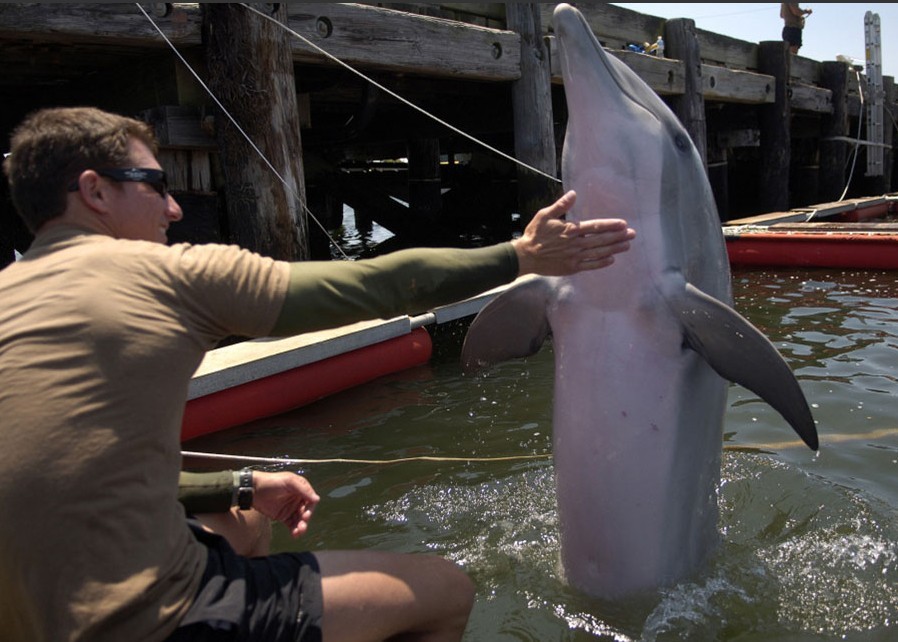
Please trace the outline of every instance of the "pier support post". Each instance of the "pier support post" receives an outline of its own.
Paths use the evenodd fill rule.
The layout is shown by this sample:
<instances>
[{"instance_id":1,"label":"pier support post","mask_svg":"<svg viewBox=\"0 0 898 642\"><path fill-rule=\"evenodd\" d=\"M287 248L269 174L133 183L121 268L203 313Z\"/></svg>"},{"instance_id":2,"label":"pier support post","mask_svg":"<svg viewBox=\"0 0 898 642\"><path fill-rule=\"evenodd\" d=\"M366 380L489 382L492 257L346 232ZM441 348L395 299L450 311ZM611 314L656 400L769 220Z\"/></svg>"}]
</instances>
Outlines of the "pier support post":
<instances>
[{"instance_id":1,"label":"pier support post","mask_svg":"<svg viewBox=\"0 0 898 642\"><path fill-rule=\"evenodd\" d=\"M555 144L551 90L550 63L547 47L543 38L539 3L505 3L507 29L517 32L521 39L521 78L512 84L512 94L515 156L519 160L552 176L557 176ZM538 210L551 202L560 192L558 183L522 168L518 168L518 207L522 222L526 223Z\"/></svg>"},{"instance_id":2,"label":"pier support post","mask_svg":"<svg viewBox=\"0 0 898 642\"><path fill-rule=\"evenodd\" d=\"M438 225L442 208L441 201L440 149L439 139L411 139L407 143L408 170L409 209L418 229L424 230L425 236Z\"/></svg>"},{"instance_id":3,"label":"pier support post","mask_svg":"<svg viewBox=\"0 0 898 642\"><path fill-rule=\"evenodd\" d=\"M225 180L224 186L230 242L274 258L288 260L303 260L309 257L307 218L305 214L305 188L292 50L285 30L236 3L203 4L203 30L211 90L286 183L286 187L225 115L219 112L216 117L216 130ZM286 4L258 5L260 7L274 7L274 18L280 22L287 23Z\"/></svg>"},{"instance_id":4,"label":"pier support post","mask_svg":"<svg viewBox=\"0 0 898 642\"><path fill-rule=\"evenodd\" d=\"M886 115L883 133L884 152L883 163L883 193L889 193L893 190L894 184L892 180L892 176L894 163L893 147L895 123L893 119L896 115L895 113L896 97L896 87L894 77L886 76L883 79L883 87L885 95L885 111Z\"/></svg>"},{"instance_id":5,"label":"pier support post","mask_svg":"<svg viewBox=\"0 0 898 642\"><path fill-rule=\"evenodd\" d=\"M831 100L832 110L831 114L824 114L821 121L821 128L819 178L819 198L821 202L832 202L838 200L845 189L846 168L850 145L848 141L850 136L847 98L848 92L849 68L846 63L834 61L822 62L821 85L831 91Z\"/></svg>"},{"instance_id":6,"label":"pier support post","mask_svg":"<svg viewBox=\"0 0 898 642\"><path fill-rule=\"evenodd\" d=\"M892 149L894 122L891 117L896 91L893 77L881 77L882 94L881 98L884 117L882 120L881 175L865 177L866 193L873 194L885 194L891 192L892 188L893 154Z\"/></svg>"},{"instance_id":7,"label":"pier support post","mask_svg":"<svg viewBox=\"0 0 898 642\"><path fill-rule=\"evenodd\" d=\"M787 43L780 40L759 42L758 65L760 72L774 77L775 89L775 100L773 104L759 106L760 140L759 196L758 206L765 212L785 211L790 208L789 187L791 152L791 134L790 130L791 110L791 91L790 80L791 58Z\"/></svg>"},{"instance_id":8,"label":"pier support post","mask_svg":"<svg viewBox=\"0 0 898 642\"><path fill-rule=\"evenodd\" d=\"M684 64L684 91L682 95L671 97L670 102L672 109L689 134L699 153L706 168L708 163L707 146L707 130L702 80L702 65L700 47L695 31L695 22L691 19L678 18L667 21L665 28L665 43L666 57L681 60Z\"/></svg>"}]
</instances>

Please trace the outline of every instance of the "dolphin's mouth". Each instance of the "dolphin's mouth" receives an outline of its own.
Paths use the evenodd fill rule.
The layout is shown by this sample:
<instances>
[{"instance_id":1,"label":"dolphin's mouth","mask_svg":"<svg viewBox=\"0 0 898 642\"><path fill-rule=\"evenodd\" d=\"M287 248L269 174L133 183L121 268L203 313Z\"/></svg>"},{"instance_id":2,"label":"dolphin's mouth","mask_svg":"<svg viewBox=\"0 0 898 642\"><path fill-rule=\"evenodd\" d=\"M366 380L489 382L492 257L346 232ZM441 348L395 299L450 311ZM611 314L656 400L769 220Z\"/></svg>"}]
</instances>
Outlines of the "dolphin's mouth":
<instances>
[{"instance_id":1,"label":"dolphin's mouth","mask_svg":"<svg viewBox=\"0 0 898 642\"><path fill-rule=\"evenodd\" d=\"M632 104L638 106L651 114L651 110L643 104L612 62L611 57L603 48L583 15L570 5L562 3L557 6L553 14L553 21L557 35L564 77L573 77L578 75L573 67L581 65L592 70L598 79L606 78L609 85L602 94L609 100L619 96L626 98ZM601 73L596 63L600 63L600 67L605 73ZM566 85L565 92L570 89Z\"/></svg>"}]
</instances>

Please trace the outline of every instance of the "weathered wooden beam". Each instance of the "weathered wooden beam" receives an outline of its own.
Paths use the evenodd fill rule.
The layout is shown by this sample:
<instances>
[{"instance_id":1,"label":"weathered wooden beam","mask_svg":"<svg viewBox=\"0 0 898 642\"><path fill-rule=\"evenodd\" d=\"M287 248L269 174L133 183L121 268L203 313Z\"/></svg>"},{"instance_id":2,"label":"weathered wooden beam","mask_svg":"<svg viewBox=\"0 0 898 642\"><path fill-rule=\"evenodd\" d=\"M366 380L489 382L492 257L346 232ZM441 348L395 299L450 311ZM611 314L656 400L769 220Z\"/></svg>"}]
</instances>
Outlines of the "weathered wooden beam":
<instances>
[{"instance_id":1,"label":"weathered wooden beam","mask_svg":"<svg viewBox=\"0 0 898 642\"><path fill-rule=\"evenodd\" d=\"M764 104L774 102L775 79L765 74L754 73L730 69L713 65L703 64L702 68L703 90L703 98L707 101L748 104Z\"/></svg>"},{"instance_id":2,"label":"weathered wooden beam","mask_svg":"<svg viewBox=\"0 0 898 642\"><path fill-rule=\"evenodd\" d=\"M288 5L289 27L328 53L351 65L356 64L371 68L407 73L416 73L463 79L506 81L516 80L520 75L520 47L518 35L509 31L490 29L443 19L357 4L331 3L292 3ZM335 64L308 44L294 37L292 41L294 60L305 63Z\"/></svg>"},{"instance_id":3,"label":"weathered wooden beam","mask_svg":"<svg viewBox=\"0 0 898 642\"><path fill-rule=\"evenodd\" d=\"M758 51L757 44L696 28L696 33L703 60L706 64L719 66L742 71L751 70L756 71L758 67L757 61Z\"/></svg>"},{"instance_id":4,"label":"weathered wooden beam","mask_svg":"<svg viewBox=\"0 0 898 642\"><path fill-rule=\"evenodd\" d=\"M832 92L828 89L796 82L790 84L790 94L791 108L795 110L813 112L827 114L832 112Z\"/></svg>"},{"instance_id":5,"label":"weathered wooden beam","mask_svg":"<svg viewBox=\"0 0 898 642\"><path fill-rule=\"evenodd\" d=\"M576 3L578 8L604 47L611 50L621 50L626 48L627 43L641 44L654 42L658 36L663 34L664 19L615 6L607 3L590 2L588 3ZM553 12L556 3L539 3L542 23L551 28Z\"/></svg>"},{"instance_id":6,"label":"weathered wooden beam","mask_svg":"<svg viewBox=\"0 0 898 642\"><path fill-rule=\"evenodd\" d=\"M519 78L519 37L512 32L365 5L348 3L289 3L285 23L296 32L345 62L367 68L466 79L509 81ZM0 40L29 38L42 42L89 43L95 46L143 47L166 47L164 40L133 3L60 4L0 4ZM167 38L176 46L200 46L202 17L199 4L173 4L165 16L160 4L146 6L148 12ZM304 63L335 64L294 35L289 40L295 61Z\"/></svg>"},{"instance_id":7,"label":"weathered wooden beam","mask_svg":"<svg viewBox=\"0 0 898 642\"><path fill-rule=\"evenodd\" d=\"M670 59L659 59L653 56L629 51L609 50L605 52L619 59L629 67L659 95L681 95L685 89L685 83L683 65L681 61ZM548 45L550 58L551 80L553 84L562 84L563 80L561 74L557 44L555 36L551 36L546 39Z\"/></svg>"},{"instance_id":8,"label":"weathered wooden beam","mask_svg":"<svg viewBox=\"0 0 898 642\"><path fill-rule=\"evenodd\" d=\"M73 44L84 43L131 47L167 47L156 30L134 3L50 3L25 3L7 4L0 4L0 39L32 38L41 42L63 42ZM201 13L197 4L176 4L168 7L163 3L142 5L170 40L177 45L201 45Z\"/></svg>"}]
</instances>

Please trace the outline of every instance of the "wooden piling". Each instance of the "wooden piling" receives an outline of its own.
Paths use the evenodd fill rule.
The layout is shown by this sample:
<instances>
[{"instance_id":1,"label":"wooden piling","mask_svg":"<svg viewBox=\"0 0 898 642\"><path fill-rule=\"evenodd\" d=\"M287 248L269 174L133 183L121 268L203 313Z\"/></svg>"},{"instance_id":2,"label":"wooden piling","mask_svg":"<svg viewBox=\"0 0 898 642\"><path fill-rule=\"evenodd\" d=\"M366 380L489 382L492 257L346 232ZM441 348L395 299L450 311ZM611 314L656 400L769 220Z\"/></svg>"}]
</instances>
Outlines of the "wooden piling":
<instances>
[{"instance_id":1,"label":"wooden piling","mask_svg":"<svg viewBox=\"0 0 898 642\"><path fill-rule=\"evenodd\" d=\"M557 176L556 157L548 48L544 42L539 3L506 3L507 28L518 33L521 39L520 50L521 78L512 84L512 95L515 153L517 159L552 176ZM518 210L524 222L560 193L560 185L524 168L518 168Z\"/></svg>"},{"instance_id":2,"label":"wooden piling","mask_svg":"<svg viewBox=\"0 0 898 642\"><path fill-rule=\"evenodd\" d=\"M821 85L830 90L832 95L831 100L832 110L831 114L824 114L821 120L820 143L819 149L820 161L819 179L820 197L821 202L833 202L839 199L845 188L847 159L850 149L849 115L847 102L849 71L847 64L840 62L833 61L822 63L821 74Z\"/></svg>"},{"instance_id":3,"label":"wooden piling","mask_svg":"<svg viewBox=\"0 0 898 642\"><path fill-rule=\"evenodd\" d=\"M435 231L439 224L442 210L441 203L440 144L438 139L429 138L409 139L408 146L408 189L410 214L417 223L415 228L424 232L417 242L427 242L429 235Z\"/></svg>"},{"instance_id":4,"label":"wooden piling","mask_svg":"<svg viewBox=\"0 0 898 642\"><path fill-rule=\"evenodd\" d=\"M237 3L203 4L207 63L210 75L208 85L265 158L260 157L236 126L221 112L216 116L216 130L225 180L224 189L230 239L241 246L278 259L300 260L309 258L308 230L305 212L305 189L293 60L288 34L280 27ZM273 18L286 23L287 11L285 4L257 5L274 9Z\"/></svg>"},{"instance_id":5,"label":"wooden piling","mask_svg":"<svg viewBox=\"0 0 898 642\"><path fill-rule=\"evenodd\" d=\"M703 165L707 168L707 130L703 92L702 61L698 42L695 32L695 22L691 19L671 19L665 24L665 56L679 60L683 63L684 82L685 86L682 95L670 97L670 106L690 136L702 159Z\"/></svg>"},{"instance_id":6,"label":"wooden piling","mask_svg":"<svg viewBox=\"0 0 898 642\"><path fill-rule=\"evenodd\" d=\"M884 150L883 165L883 193L889 193L895 188L892 178L894 163L894 123L891 119L895 117L894 109L891 109L898 97L898 91L893 77L885 76L883 79L883 85L885 96L885 108L884 112L885 120L885 125L883 129L883 142L886 146Z\"/></svg>"},{"instance_id":7,"label":"wooden piling","mask_svg":"<svg viewBox=\"0 0 898 642\"><path fill-rule=\"evenodd\" d=\"M773 103L759 106L760 144L759 191L759 203L761 211L784 211L790 207L789 186L789 174L791 155L791 97L790 70L791 56L786 42L780 40L759 42L758 67L760 72L772 76L775 84L775 99Z\"/></svg>"}]
</instances>

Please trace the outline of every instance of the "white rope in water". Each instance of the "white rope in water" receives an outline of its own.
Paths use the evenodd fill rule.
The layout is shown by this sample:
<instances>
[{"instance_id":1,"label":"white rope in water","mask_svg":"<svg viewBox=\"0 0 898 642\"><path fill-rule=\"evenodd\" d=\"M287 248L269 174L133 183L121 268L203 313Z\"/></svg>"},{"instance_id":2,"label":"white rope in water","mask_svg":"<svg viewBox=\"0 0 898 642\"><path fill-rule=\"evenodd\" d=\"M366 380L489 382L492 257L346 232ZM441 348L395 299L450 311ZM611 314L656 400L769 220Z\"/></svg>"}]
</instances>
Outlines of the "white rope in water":
<instances>
[{"instance_id":1,"label":"white rope in water","mask_svg":"<svg viewBox=\"0 0 898 642\"><path fill-rule=\"evenodd\" d=\"M303 465L312 464L343 463L373 465L383 465L414 462L456 462L467 463L517 461L544 459L550 459L552 455L546 454L488 457L452 457L430 456L417 456L389 459L357 459L345 458L311 459L281 458L249 456L234 455L188 451L182 451L182 456L217 460L238 461L272 465Z\"/></svg>"},{"instance_id":2,"label":"white rope in water","mask_svg":"<svg viewBox=\"0 0 898 642\"><path fill-rule=\"evenodd\" d=\"M338 463L373 465L387 465L399 463L422 462L440 462L485 463L542 460L552 459L552 453L488 457L456 457L420 456L389 459L354 459L350 458L310 459L278 458L235 455L189 451L182 451L182 456L225 461L244 462L268 465L300 465ZM774 454L790 449L805 449L806 445L799 439L775 442L744 444L726 444L722 446L723 451L738 452L763 455ZM823 435L822 440L824 445L860 441L871 441L898 436L898 427L887 427L872 430L862 433L840 433ZM819 450L814 456L820 456Z\"/></svg>"}]
</instances>

